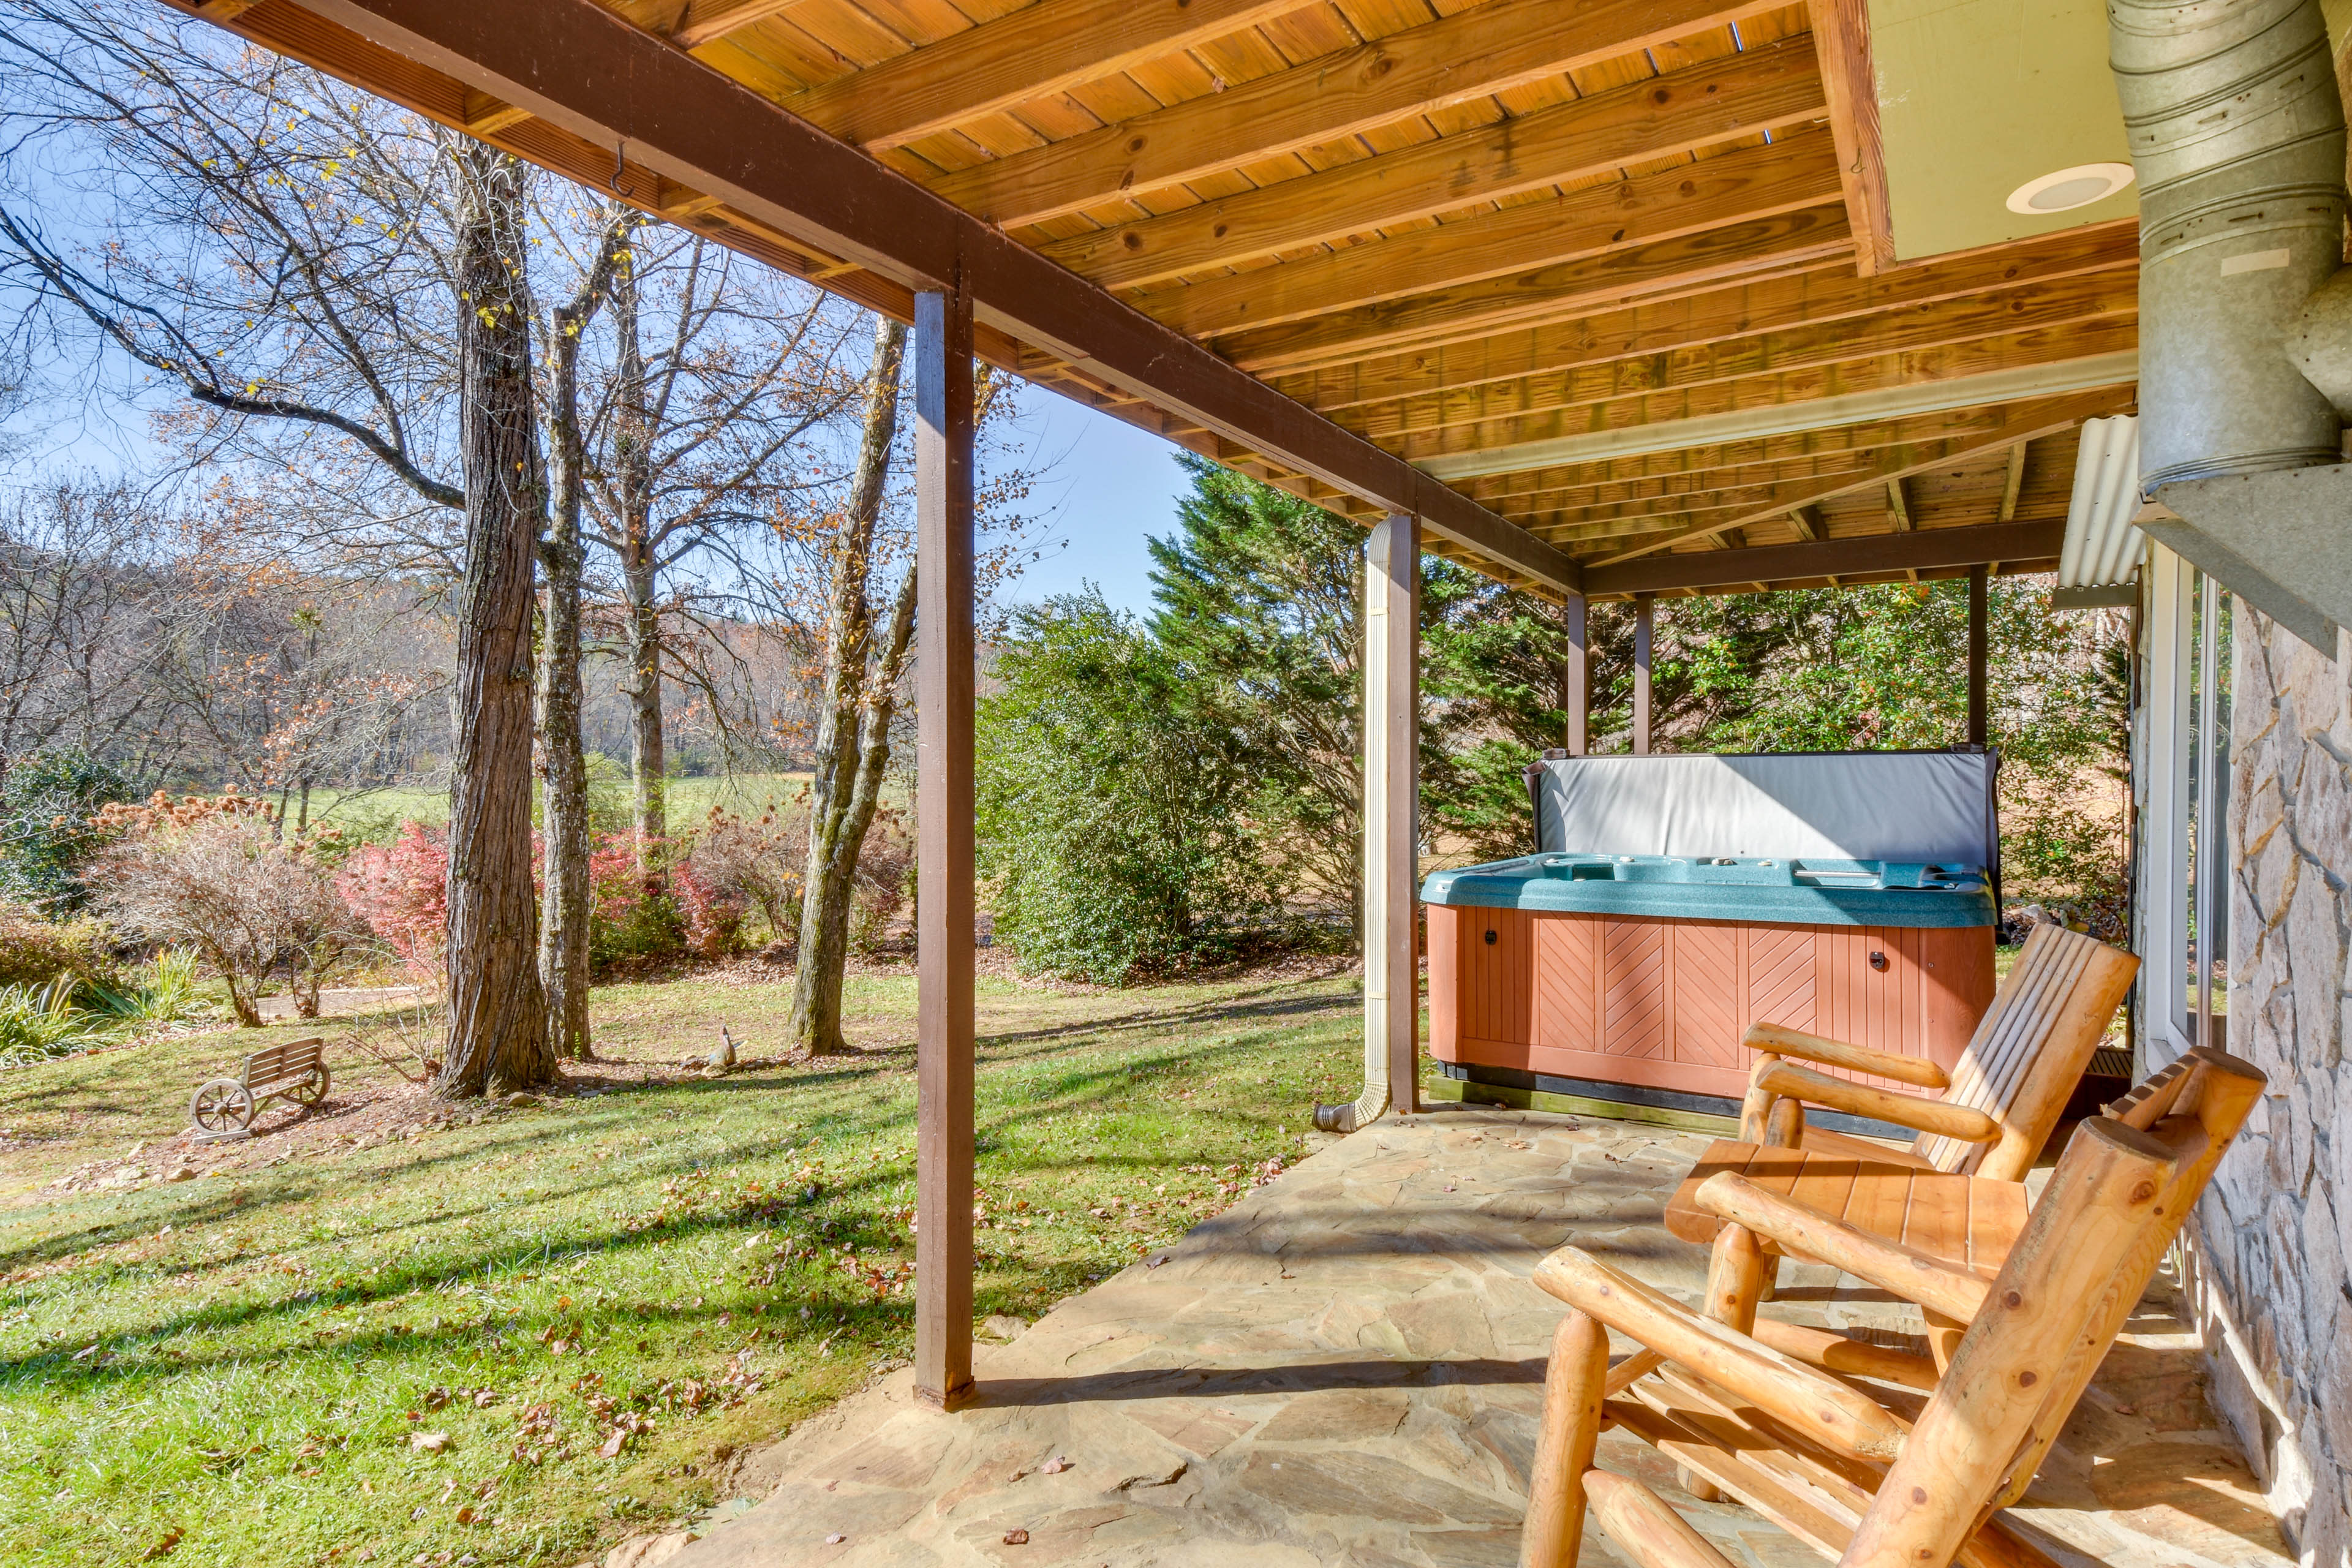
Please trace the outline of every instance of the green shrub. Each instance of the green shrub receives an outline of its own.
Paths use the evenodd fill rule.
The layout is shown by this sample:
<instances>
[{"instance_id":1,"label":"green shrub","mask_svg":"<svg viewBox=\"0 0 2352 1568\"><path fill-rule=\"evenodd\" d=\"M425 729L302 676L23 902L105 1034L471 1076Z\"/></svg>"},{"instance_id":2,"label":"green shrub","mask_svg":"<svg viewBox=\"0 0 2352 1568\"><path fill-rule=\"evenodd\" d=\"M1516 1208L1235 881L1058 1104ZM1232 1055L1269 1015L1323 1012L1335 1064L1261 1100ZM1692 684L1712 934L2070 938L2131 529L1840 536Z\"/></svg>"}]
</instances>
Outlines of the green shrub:
<instances>
[{"instance_id":1,"label":"green shrub","mask_svg":"<svg viewBox=\"0 0 2352 1568\"><path fill-rule=\"evenodd\" d=\"M79 752L42 751L10 759L0 780L0 896L60 913L79 910L89 901L79 875L82 863L106 837L89 820L103 805L134 799L132 783L121 770Z\"/></svg>"},{"instance_id":2,"label":"green shrub","mask_svg":"<svg viewBox=\"0 0 2352 1568\"><path fill-rule=\"evenodd\" d=\"M977 790L981 868L990 889L996 934L1029 970L1112 984L1224 955L1271 908L1259 857L1242 810L1249 783L1219 747L1217 731L1187 723L1174 698L1175 665L1134 622L1090 592L1019 613L992 671L1001 688L980 707Z\"/></svg>"},{"instance_id":3,"label":"green shrub","mask_svg":"<svg viewBox=\"0 0 2352 1568\"><path fill-rule=\"evenodd\" d=\"M0 985L47 986L60 974L69 975L81 985L111 984L117 981L117 967L110 951L110 930L96 917L83 916L63 921L51 921L28 905L0 900Z\"/></svg>"}]
</instances>

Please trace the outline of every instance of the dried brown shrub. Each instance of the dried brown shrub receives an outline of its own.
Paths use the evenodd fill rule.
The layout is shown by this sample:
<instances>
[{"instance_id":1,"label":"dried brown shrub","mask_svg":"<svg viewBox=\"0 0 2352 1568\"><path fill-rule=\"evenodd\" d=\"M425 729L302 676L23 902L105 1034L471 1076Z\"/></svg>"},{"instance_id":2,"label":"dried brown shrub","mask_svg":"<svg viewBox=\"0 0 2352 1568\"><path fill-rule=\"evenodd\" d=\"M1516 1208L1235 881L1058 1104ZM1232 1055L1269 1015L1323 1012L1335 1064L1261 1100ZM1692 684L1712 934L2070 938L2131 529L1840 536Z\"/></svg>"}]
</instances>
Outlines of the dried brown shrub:
<instances>
[{"instance_id":1,"label":"dried brown shrub","mask_svg":"<svg viewBox=\"0 0 2352 1568\"><path fill-rule=\"evenodd\" d=\"M240 1025L259 1026L257 998L271 975L285 974L303 1018L318 1016L320 993L331 974L372 946L367 926L335 891L329 870L304 843L281 841L266 814L234 809L150 817L103 853L89 881L100 890L100 905L121 929L158 943L192 947L208 968L225 979Z\"/></svg>"}]
</instances>

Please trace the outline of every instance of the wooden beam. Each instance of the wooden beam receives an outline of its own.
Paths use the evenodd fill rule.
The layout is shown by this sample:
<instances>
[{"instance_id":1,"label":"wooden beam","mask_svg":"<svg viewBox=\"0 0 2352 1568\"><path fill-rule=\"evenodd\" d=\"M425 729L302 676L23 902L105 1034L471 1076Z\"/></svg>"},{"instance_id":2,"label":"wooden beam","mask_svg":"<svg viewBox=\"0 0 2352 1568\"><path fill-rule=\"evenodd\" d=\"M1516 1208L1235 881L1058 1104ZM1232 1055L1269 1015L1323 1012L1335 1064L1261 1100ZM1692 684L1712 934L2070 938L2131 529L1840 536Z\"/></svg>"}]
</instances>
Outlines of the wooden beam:
<instances>
[{"instance_id":1,"label":"wooden beam","mask_svg":"<svg viewBox=\"0 0 2352 1568\"><path fill-rule=\"evenodd\" d=\"M1981 563L1971 567L1969 579L1969 626L1967 664L1967 738L1969 744L1981 747L1988 743L1988 710L1989 612L1988 565Z\"/></svg>"},{"instance_id":2,"label":"wooden beam","mask_svg":"<svg viewBox=\"0 0 2352 1568\"><path fill-rule=\"evenodd\" d=\"M1948 571L1995 560L2013 563L2055 560L2063 542L2063 521L2052 521L1926 530L1906 534L1879 534L1735 551L1675 552L1589 569L1591 592L1620 598L1642 592L1661 593L1806 581L1912 572Z\"/></svg>"},{"instance_id":3,"label":"wooden beam","mask_svg":"<svg viewBox=\"0 0 2352 1568\"><path fill-rule=\"evenodd\" d=\"M1918 414L1935 413L2137 383L2137 355L2127 351L1864 393L1827 397L1655 425L1604 430L1513 447L1429 459L1420 466L1443 479L1458 479L1520 468L1721 443Z\"/></svg>"},{"instance_id":4,"label":"wooden beam","mask_svg":"<svg viewBox=\"0 0 2352 1568\"><path fill-rule=\"evenodd\" d=\"M1766 333L1860 331L1918 316L1933 319L1938 306L1963 312L1984 305L2017 310L2020 330L2076 313L2051 291L2079 282L2096 290L2097 304L2084 302L2084 314L2115 314L2118 287L2136 300L2138 253L2136 221L2128 219L2019 243L2000 252L1908 267L1879 279L1861 279L1828 265L1760 281L1747 280L1592 315L1513 328L1508 331L1278 377L1278 389L1325 412L1441 393L1640 356L1691 351ZM2039 314L2055 301L2061 315ZM1889 348L1924 345L1893 341Z\"/></svg>"},{"instance_id":5,"label":"wooden beam","mask_svg":"<svg viewBox=\"0 0 2352 1568\"><path fill-rule=\"evenodd\" d=\"M1901 354L1914 363L1963 363L1969 353L2000 354L2019 342L2047 342L2063 330L2130 325L2136 319L2136 278L2125 271L2110 271L2025 290L1952 300L1834 322L1589 361L1574 367L1369 405L1325 409L1344 426L1385 444L1443 431L1502 429L1501 421L1520 421L1529 434L1504 440L1535 438L1529 416L1631 395L1697 389L1761 375L1785 375ZM1422 448L1406 447L1409 456L1429 455Z\"/></svg>"},{"instance_id":6,"label":"wooden beam","mask_svg":"<svg viewBox=\"0 0 2352 1568\"><path fill-rule=\"evenodd\" d=\"M934 178L929 186L954 205L1002 226L1022 226L1362 132L1620 57L1775 8L1762 0L1492 0L1470 9L1270 75L1138 115L1127 121Z\"/></svg>"},{"instance_id":7,"label":"wooden beam","mask_svg":"<svg viewBox=\"0 0 2352 1568\"><path fill-rule=\"evenodd\" d=\"M1892 448L1878 455L1867 477L1816 482L1809 493L1777 497L1771 505L1726 520L1699 524L1675 534L1661 537L1604 558L1601 564L1617 564L1697 537L1784 515L1797 505L1814 503L1907 477L2018 439L2054 433L2129 404L2135 388L2113 385L2021 404L2001 409L2000 423L2005 428L1990 439L1980 437Z\"/></svg>"},{"instance_id":8,"label":"wooden beam","mask_svg":"<svg viewBox=\"0 0 2352 1568\"><path fill-rule=\"evenodd\" d=\"M1808 542L1818 542L1827 537L1822 510L1817 503L1806 503L1791 509L1787 516L1801 540Z\"/></svg>"},{"instance_id":9,"label":"wooden beam","mask_svg":"<svg viewBox=\"0 0 2352 1568\"><path fill-rule=\"evenodd\" d=\"M1562 614L1566 652L1562 671L1562 704L1566 717L1564 747L1571 755L1585 755L1588 750L1590 692L1588 602L1582 595L1570 595L1563 602Z\"/></svg>"},{"instance_id":10,"label":"wooden beam","mask_svg":"<svg viewBox=\"0 0 2352 1568\"><path fill-rule=\"evenodd\" d=\"M1810 41L1801 37L1600 92L1548 109L1159 216L1042 243L1040 253L1109 288L1144 285L1423 218L1691 153L1714 142L1806 123L1819 117L1822 91Z\"/></svg>"},{"instance_id":11,"label":"wooden beam","mask_svg":"<svg viewBox=\"0 0 2352 1568\"><path fill-rule=\"evenodd\" d=\"M2023 484L2028 443L2021 441L2010 449L2004 488L1998 512L1997 521L2004 523L2012 521Z\"/></svg>"},{"instance_id":12,"label":"wooden beam","mask_svg":"<svg viewBox=\"0 0 2352 1568\"><path fill-rule=\"evenodd\" d=\"M1864 455L1898 445L1978 436L1995 440L2011 428L2006 407L1988 406L1870 421L1861 425L1819 427L1778 436L1516 471L1471 480L1464 488L1481 501L1494 503L1566 491L1582 487L1660 479L1685 480L1745 468L1769 468L1775 478L1850 471ZM1724 481L1711 479L1694 488L1704 491Z\"/></svg>"},{"instance_id":13,"label":"wooden beam","mask_svg":"<svg viewBox=\"0 0 2352 1568\"><path fill-rule=\"evenodd\" d=\"M1990 374L2022 373L2034 366L2060 366L2137 350L2137 319L2124 316L1917 351L1615 397L1385 440L1382 444L1412 461L1429 464L1457 455L1487 456L1573 440L1596 430L1656 426L1834 398L1859 398L1874 392L1891 395L1940 384L1955 384Z\"/></svg>"},{"instance_id":14,"label":"wooden beam","mask_svg":"<svg viewBox=\"0 0 2352 1568\"><path fill-rule=\"evenodd\" d=\"M1200 45L1299 9L1299 0L1042 0L892 58L813 87L784 100L786 110L870 151L882 151L987 114L1005 110Z\"/></svg>"},{"instance_id":15,"label":"wooden beam","mask_svg":"<svg viewBox=\"0 0 2352 1568\"><path fill-rule=\"evenodd\" d=\"M1138 307L1188 337L1210 337L1332 314L1375 302L1444 289L1776 216L1824 204L1836 194L1836 170L1827 137L1811 135L1734 152L1643 177L1517 203L1456 221L1136 298Z\"/></svg>"},{"instance_id":16,"label":"wooden beam","mask_svg":"<svg viewBox=\"0 0 2352 1568\"><path fill-rule=\"evenodd\" d=\"M670 30L670 40L681 49L699 49L772 16L780 16L803 0L687 0L687 7Z\"/></svg>"},{"instance_id":17,"label":"wooden beam","mask_svg":"<svg viewBox=\"0 0 2352 1568\"><path fill-rule=\"evenodd\" d=\"M471 135L478 139L488 139L531 117L530 111L504 102L487 94L470 90L466 93L463 113L463 128Z\"/></svg>"},{"instance_id":18,"label":"wooden beam","mask_svg":"<svg viewBox=\"0 0 2352 1568\"><path fill-rule=\"evenodd\" d=\"M914 341L917 439L919 984L916 1392L919 1400L944 1409L964 1403L971 1391L973 1232L975 910L973 744L975 689L973 406L971 300L960 291L918 293Z\"/></svg>"},{"instance_id":19,"label":"wooden beam","mask_svg":"<svg viewBox=\"0 0 2352 1568\"><path fill-rule=\"evenodd\" d=\"M797 6L803 0L691 0L668 35L672 41L688 49L696 49Z\"/></svg>"},{"instance_id":20,"label":"wooden beam","mask_svg":"<svg viewBox=\"0 0 2352 1568\"><path fill-rule=\"evenodd\" d=\"M1896 531L1909 531L1915 527L1904 487L1904 480L1900 476L1886 480L1887 517L1892 529Z\"/></svg>"},{"instance_id":21,"label":"wooden beam","mask_svg":"<svg viewBox=\"0 0 2352 1568\"><path fill-rule=\"evenodd\" d=\"M1836 139L1849 221L1856 236L1856 271L1867 278L1893 268L1895 257L1878 111L1878 85L1871 53L1867 0L1809 0L1807 8L1817 46L1829 108L1832 134Z\"/></svg>"},{"instance_id":22,"label":"wooden beam","mask_svg":"<svg viewBox=\"0 0 2352 1568\"><path fill-rule=\"evenodd\" d=\"M1532 319L1551 320L1613 306L1644 296L1696 292L1735 278L1801 271L1852 250L1842 206L1823 205L1423 294L1331 313L1328 316L1234 334L1219 345L1231 362L1262 374L1478 336Z\"/></svg>"},{"instance_id":23,"label":"wooden beam","mask_svg":"<svg viewBox=\"0 0 2352 1568\"><path fill-rule=\"evenodd\" d=\"M1647 594L1637 595L1633 643L1633 748L1635 754L1648 754L1652 749L1652 671L1654 610L1654 598Z\"/></svg>"},{"instance_id":24,"label":"wooden beam","mask_svg":"<svg viewBox=\"0 0 2352 1568\"><path fill-rule=\"evenodd\" d=\"M454 81L532 110L537 125L626 148L652 186L655 175L726 199L730 210L829 253L899 289L935 288L961 277L974 303L978 330L1017 338L1199 428L1226 435L1374 505L1419 516L1426 527L1552 593L1575 589L1577 564L1472 501L1299 405L1197 344L1177 335L735 81L590 0L514 0L491 7L472 0L311 0L313 10L268 3L237 19L236 30L269 47L286 37L289 52L358 86L407 101L447 123L457 108L442 85ZM515 148L531 157L538 142L520 141Z\"/></svg>"}]
</instances>

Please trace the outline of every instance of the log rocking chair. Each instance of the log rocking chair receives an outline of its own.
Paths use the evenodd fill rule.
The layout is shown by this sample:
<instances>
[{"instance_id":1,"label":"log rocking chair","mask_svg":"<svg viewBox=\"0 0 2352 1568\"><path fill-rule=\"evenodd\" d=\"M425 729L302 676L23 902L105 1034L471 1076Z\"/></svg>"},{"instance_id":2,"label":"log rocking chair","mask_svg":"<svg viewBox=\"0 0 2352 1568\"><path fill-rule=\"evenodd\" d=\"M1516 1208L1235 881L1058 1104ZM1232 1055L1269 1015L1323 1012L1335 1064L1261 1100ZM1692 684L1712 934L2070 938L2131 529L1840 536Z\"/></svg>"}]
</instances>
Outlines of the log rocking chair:
<instances>
[{"instance_id":1,"label":"log rocking chair","mask_svg":"<svg viewBox=\"0 0 2352 1568\"><path fill-rule=\"evenodd\" d=\"M2207 1047L2181 1058L2075 1131L2025 1226L1991 1277L1890 1240L1724 1170L1701 1185L1698 1203L1738 1227L1812 1258L1966 1326L1948 1365L1919 1397L1870 1385L1879 1371L1825 1345L1779 1350L1568 1247L1538 1266L1536 1282L1571 1308L1554 1338L1521 1557L1522 1568L1575 1568L1588 1508L1617 1550L1642 1568L1731 1568L1713 1545L1645 1484L1593 1468L1602 1427L1619 1427L1847 1568L2038 1568L2050 1561L1996 1516L2021 1497L2261 1091L2265 1078L2245 1062ZM1643 1347L1614 1368L1607 1363L1611 1330Z\"/></svg>"},{"instance_id":2,"label":"log rocking chair","mask_svg":"<svg viewBox=\"0 0 2352 1568\"><path fill-rule=\"evenodd\" d=\"M2139 967L2135 955L2059 926L2043 923L2033 931L1950 1075L1924 1058L1897 1056L1763 1023L1751 1027L1745 1042L1759 1054L1742 1115L1742 1138L1711 1144L1666 1205L1669 1233L1696 1245L1716 1244L1720 1277L1709 1294L1709 1314L1788 1345L1785 1325L1756 1322L1756 1301L1769 1292L1786 1248L1768 1239L1739 1237L1696 1196L1716 1175L1734 1173L1764 1192L1795 1198L1842 1221L1958 1267L1989 1274L1999 1268L2026 1220L2025 1180ZM1918 1135L1908 1149L1873 1142L1807 1123L1808 1103L1913 1128ZM1933 1100L1811 1070L1791 1058L1948 1093ZM1929 1339L1940 1353L1957 1342L1957 1328L1931 1313Z\"/></svg>"}]
</instances>

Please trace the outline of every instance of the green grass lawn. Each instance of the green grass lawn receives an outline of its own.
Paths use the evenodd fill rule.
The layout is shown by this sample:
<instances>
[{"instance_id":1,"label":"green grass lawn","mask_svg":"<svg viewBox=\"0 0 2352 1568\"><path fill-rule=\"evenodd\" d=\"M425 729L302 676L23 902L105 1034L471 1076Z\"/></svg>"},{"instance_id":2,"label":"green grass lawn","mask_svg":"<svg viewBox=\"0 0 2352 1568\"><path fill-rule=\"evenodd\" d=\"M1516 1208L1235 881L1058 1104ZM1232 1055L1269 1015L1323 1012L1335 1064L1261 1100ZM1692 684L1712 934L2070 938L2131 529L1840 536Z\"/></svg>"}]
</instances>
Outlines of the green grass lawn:
<instances>
[{"instance_id":1,"label":"green grass lawn","mask_svg":"<svg viewBox=\"0 0 2352 1568\"><path fill-rule=\"evenodd\" d=\"M510 1111L441 1106L346 1044L329 1103L273 1137L198 1152L178 1139L192 1086L289 1027L194 1037L0 1073L0 1421L5 1424L0 1561L16 1563L578 1563L609 1543L727 1500L730 1460L909 1352L915 983L904 973L853 976L847 999L856 1057L704 1079L675 1065L728 1025L752 1058L774 1056L790 991L749 969L688 980L600 987L593 1001L607 1088ZM1267 977L1074 995L982 982L977 1313L1033 1317L1232 1203L1273 1158L1296 1159L1310 1103L1355 1093L1359 1024L1352 980Z\"/></svg>"},{"instance_id":2,"label":"green grass lawn","mask_svg":"<svg viewBox=\"0 0 2352 1568\"><path fill-rule=\"evenodd\" d=\"M349 835L373 841L389 840L405 820L441 825L447 819L446 790L400 786L350 792L315 788L310 795L310 820L341 826ZM804 773L761 773L722 776L677 777L667 780L667 815L673 830L688 831L700 825L714 804L740 813L757 813L771 801L789 803L811 776ZM628 781L625 765L605 763L595 768L593 793L598 807L618 824L627 818Z\"/></svg>"}]
</instances>

